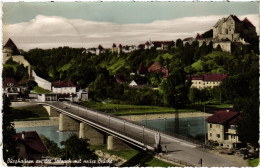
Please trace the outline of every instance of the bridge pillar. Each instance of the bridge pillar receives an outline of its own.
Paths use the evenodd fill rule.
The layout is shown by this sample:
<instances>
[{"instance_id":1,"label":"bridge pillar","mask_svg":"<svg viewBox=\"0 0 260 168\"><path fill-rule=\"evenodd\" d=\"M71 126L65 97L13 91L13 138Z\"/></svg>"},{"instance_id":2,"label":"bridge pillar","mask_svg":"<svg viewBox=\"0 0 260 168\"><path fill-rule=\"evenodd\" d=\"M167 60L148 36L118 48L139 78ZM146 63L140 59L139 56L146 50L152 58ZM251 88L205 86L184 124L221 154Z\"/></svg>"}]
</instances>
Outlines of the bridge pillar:
<instances>
[{"instance_id":1,"label":"bridge pillar","mask_svg":"<svg viewBox=\"0 0 260 168\"><path fill-rule=\"evenodd\" d=\"M83 138L88 139L90 144L93 145L100 145L105 144L105 133L102 132L84 123L80 123L80 125L79 138Z\"/></svg>"},{"instance_id":2,"label":"bridge pillar","mask_svg":"<svg viewBox=\"0 0 260 168\"><path fill-rule=\"evenodd\" d=\"M43 106L46 110L48 113L50 117L59 117L59 113L53 109L49 106Z\"/></svg>"},{"instance_id":3,"label":"bridge pillar","mask_svg":"<svg viewBox=\"0 0 260 168\"><path fill-rule=\"evenodd\" d=\"M79 130L79 122L61 113L59 119L59 130L60 132L67 131L75 131Z\"/></svg>"},{"instance_id":4,"label":"bridge pillar","mask_svg":"<svg viewBox=\"0 0 260 168\"><path fill-rule=\"evenodd\" d=\"M127 144L121 140L114 136L108 136L107 141L107 150L131 150L132 148Z\"/></svg>"}]
</instances>

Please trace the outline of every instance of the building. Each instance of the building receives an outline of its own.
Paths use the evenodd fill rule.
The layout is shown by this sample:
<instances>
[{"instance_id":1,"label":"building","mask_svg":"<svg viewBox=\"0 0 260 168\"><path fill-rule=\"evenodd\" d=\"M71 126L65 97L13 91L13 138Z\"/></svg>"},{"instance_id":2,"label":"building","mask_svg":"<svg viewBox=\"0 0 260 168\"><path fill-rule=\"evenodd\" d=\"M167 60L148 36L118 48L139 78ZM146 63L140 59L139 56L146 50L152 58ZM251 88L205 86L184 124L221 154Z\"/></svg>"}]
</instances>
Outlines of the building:
<instances>
[{"instance_id":1,"label":"building","mask_svg":"<svg viewBox=\"0 0 260 168\"><path fill-rule=\"evenodd\" d=\"M126 82L126 81L123 76L119 75L114 75L115 78L117 83L120 84L125 84Z\"/></svg>"},{"instance_id":2,"label":"building","mask_svg":"<svg viewBox=\"0 0 260 168\"><path fill-rule=\"evenodd\" d=\"M24 131L20 133L16 133L15 138L16 143L17 141L17 148L19 156L19 158L36 161L37 160L41 160L43 154L47 154L48 153L48 149L36 131L30 131L26 132Z\"/></svg>"},{"instance_id":3,"label":"building","mask_svg":"<svg viewBox=\"0 0 260 168\"><path fill-rule=\"evenodd\" d=\"M160 62L155 62L148 68L148 72L160 73L164 74L164 78L167 78L169 74L168 69L166 67L162 67L159 63Z\"/></svg>"},{"instance_id":4,"label":"building","mask_svg":"<svg viewBox=\"0 0 260 168\"><path fill-rule=\"evenodd\" d=\"M183 39L183 42L184 44L189 43L191 45L193 41L194 41L196 40L192 37L190 37Z\"/></svg>"},{"instance_id":5,"label":"building","mask_svg":"<svg viewBox=\"0 0 260 168\"><path fill-rule=\"evenodd\" d=\"M52 88L52 92L55 93L67 95L71 95L71 94L75 95L76 93L76 87L78 87L74 84L69 80L70 81L55 81L53 84Z\"/></svg>"},{"instance_id":6,"label":"building","mask_svg":"<svg viewBox=\"0 0 260 168\"><path fill-rule=\"evenodd\" d=\"M4 82L3 83L3 94L6 94L8 98L12 101L17 101L18 98L20 93L21 93L21 89L19 85L14 78L5 78Z\"/></svg>"},{"instance_id":7,"label":"building","mask_svg":"<svg viewBox=\"0 0 260 168\"><path fill-rule=\"evenodd\" d=\"M242 113L227 110L225 111L219 111L214 114L206 119L207 123L207 133L208 141L210 141L219 144L219 146L226 148L234 148L239 147L242 145L237 134L237 129L236 131L237 126L236 124L237 120L242 119L241 114Z\"/></svg>"},{"instance_id":8,"label":"building","mask_svg":"<svg viewBox=\"0 0 260 168\"><path fill-rule=\"evenodd\" d=\"M212 88L216 86L219 86L222 82L224 80L228 77L227 74L205 74L201 75L189 75L185 77L190 80L191 80L192 84L191 87L201 89L208 88Z\"/></svg>"},{"instance_id":9,"label":"building","mask_svg":"<svg viewBox=\"0 0 260 168\"><path fill-rule=\"evenodd\" d=\"M211 40L213 42L213 46L215 49L219 45L223 51L229 52L233 52L236 48L241 46L242 45L247 45L255 43L258 39L255 26L252 24L248 18L245 18L242 22L237 16L233 15L231 15L226 18L223 18L218 21L213 27L213 36L214 37L205 39L203 38L199 38L199 46L201 46L204 42L208 45Z\"/></svg>"},{"instance_id":10,"label":"building","mask_svg":"<svg viewBox=\"0 0 260 168\"><path fill-rule=\"evenodd\" d=\"M142 61L138 68L137 73L137 74L141 76L145 76L148 72L148 68L146 66Z\"/></svg>"},{"instance_id":11,"label":"building","mask_svg":"<svg viewBox=\"0 0 260 168\"><path fill-rule=\"evenodd\" d=\"M13 41L9 38L5 45L3 47L3 64L5 64L7 60L11 59L12 57L13 61L14 61L20 64L20 65L23 64L25 68L26 66L28 69L28 73L29 77L31 77L31 73L32 71L31 67L29 63L24 57L25 56L22 56L19 50Z\"/></svg>"},{"instance_id":12,"label":"building","mask_svg":"<svg viewBox=\"0 0 260 168\"><path fill-rule=\"evenodd\" d=\"M142 44L141 44L137 47L140 49L149 49L147 50L154 48L157 50L167 50L173 47L174 47L175 44L174 41L147 41L146 43Z\"/></svg>"},{"instance_id":13,"label":"building","mask_svg":"<svg viewBox=\"0 0 260 168\"><path fill-rule=\"evenodd\" d=\"M97 49L96 47L96 55L100 55L100 54L104 53L105 50L104 50L103 46L99 45Z\"/></svg>"}]
</instances>

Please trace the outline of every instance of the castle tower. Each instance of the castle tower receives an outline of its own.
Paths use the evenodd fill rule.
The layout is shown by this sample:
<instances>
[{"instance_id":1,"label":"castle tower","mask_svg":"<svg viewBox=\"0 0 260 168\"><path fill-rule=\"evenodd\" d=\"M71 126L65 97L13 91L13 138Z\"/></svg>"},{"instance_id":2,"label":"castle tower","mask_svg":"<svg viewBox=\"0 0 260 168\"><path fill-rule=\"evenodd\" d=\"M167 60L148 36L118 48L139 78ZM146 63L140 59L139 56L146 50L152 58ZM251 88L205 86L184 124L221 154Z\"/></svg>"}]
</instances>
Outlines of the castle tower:
<instances>
[{"instance_id":1,"label":"castle tower","mask_svg":"<svg viewBox=\"0 0 260 168\"><path fill-rule=\"evenodd\" d=\"M3 63L4 63L14 55L18 55L19 53L18 49L14 42L9 38L5 45L3 47Z\"/></svg>"}]
</instances>

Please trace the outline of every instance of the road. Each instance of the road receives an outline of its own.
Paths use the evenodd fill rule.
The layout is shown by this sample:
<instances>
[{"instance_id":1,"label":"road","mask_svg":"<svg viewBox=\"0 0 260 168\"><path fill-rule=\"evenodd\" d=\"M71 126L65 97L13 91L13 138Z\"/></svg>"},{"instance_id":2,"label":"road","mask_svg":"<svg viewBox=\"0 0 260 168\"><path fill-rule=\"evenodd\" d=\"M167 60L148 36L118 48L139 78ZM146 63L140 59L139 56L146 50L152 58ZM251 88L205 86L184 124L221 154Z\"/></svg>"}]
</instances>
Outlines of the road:
<instances>
[{"instance_id":1,"label":"road","mask_svg":"<svg viewBox=\"0 0 260 168\"><path fill-rule=\"evenodd\" d=\"M118 133L126 137L130 137L130 139L134 140L140 144L144 144L146 148L153 147L155 146L155 135L158 134L158 131L147 128L139 124L123 119L119 117L111 116L108 114L91 110L86 108L80 107L74 104L70 104L63 102L52 102L51 105L62 110L75 115L83 118L89 121L94 122L98 125L104 130L105 129L112 130L112 132ZM164 150L167 145L168 157L184 161L195 166L200 166L198 163L201 158L203 162L203 166L212 167L210 166L225 167L232 167L230 166L240 167L239 163L232 161L226 159L222 157L208 152L197 145L187 141L180 139L161 133L160 134L162 146Z\"/></svg>"}]
</instances>

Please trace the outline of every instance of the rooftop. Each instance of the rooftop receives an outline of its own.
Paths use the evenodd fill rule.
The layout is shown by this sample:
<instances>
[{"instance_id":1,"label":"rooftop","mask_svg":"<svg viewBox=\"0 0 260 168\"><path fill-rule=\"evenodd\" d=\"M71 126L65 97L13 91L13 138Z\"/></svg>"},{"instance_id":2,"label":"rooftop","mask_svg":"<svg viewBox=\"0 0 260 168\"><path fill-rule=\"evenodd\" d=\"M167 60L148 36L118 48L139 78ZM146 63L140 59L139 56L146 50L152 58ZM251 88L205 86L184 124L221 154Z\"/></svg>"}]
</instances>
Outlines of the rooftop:
<instances>
[{"instance_id":1,"label":"rooftop","mask_svg":"<svg viewBox=\"0 0 260 168\"><path fill-rule=\"evenodd\" d=\"M213 115L207 118L206 121L209 123L211 123L224 124L231 121L240 115L240 113L238 112L226 110L227 111L219 111L217 112Z\"/></svg>"},{"instance_id":2,"label":"rooftop","mask_svg":"<svg viewBox=\"0 0 260 168\"><path fill-rule=\"evenodd\" d=\"M13 78L5 78L4 82L3 83L3 87L19 87L19 86L15 79Z\"/></svg>"},{"instance_id":3,"label":"rooftop","mask_svg":"<svg viewBox=\"0 0 260 168\"><path fill-rule=\"evenodd\" d=\"M25 145L29 151L30 153L30 151L34 153L34 151L35 151L42 154L48 153L48 149L36 131L27 131L29 132L18 133L16 133L15 138L16 141L19 141ZM24 137L22 134L24 133ZM28 151L27 152L28 154Z\"/></svg>"},{"instance_id":4,"label":"rooftop","mask_svg":"<svg viewBox=\"0 0 260 168\"><path fill-rule=\"evenodd\" d=\"M76 87L75 83L74 85L73 82L69 80L70 81L55 81L53 84L54 87Z\"/></svg>"}]
</instances>

